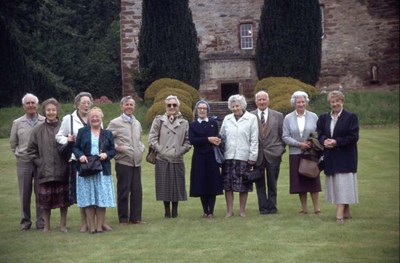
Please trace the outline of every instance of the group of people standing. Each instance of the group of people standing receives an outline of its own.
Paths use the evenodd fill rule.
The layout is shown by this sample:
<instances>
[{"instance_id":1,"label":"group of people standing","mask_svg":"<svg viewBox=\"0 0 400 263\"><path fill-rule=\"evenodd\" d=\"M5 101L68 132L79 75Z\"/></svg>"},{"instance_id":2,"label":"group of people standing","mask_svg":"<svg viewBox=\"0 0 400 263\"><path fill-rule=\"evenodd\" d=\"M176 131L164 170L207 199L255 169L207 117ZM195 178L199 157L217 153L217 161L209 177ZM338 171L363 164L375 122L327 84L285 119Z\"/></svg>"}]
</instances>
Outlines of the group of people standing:
<instances>
[{"instance_id":1,"label":"group of people standing","mask_svg":"<svg viewBox=\"0 0 400 263\"><path fill-rule=\"evenodd\" d=\"M194 120L190 123L181 116L179 98L170 94L165 100L165 114L156 116L151 126L148 138L149 145L157 154L155 165L155 184L156 200L164 202L164 218L178 218L178 202L187 200L184 155L194 146L190 174L190 197L200 197L203 210L202 218L214 219L214 209L217 195L225 194L227 218L234 216L234 192L239 192L239 217L246 217L247 194L253 190L253 183L247 183L243 175L250 167L254 167L263 175L255 183L260 214L274 214L278 212L277 199L277 185L282 157L285 152L285 145L289 146L290 193L299 195L301 206L300 214L308 214L306 193L310 192L315 214L321 213L318 197L321 188L320 177L308 178L301 175L298 171L300 160L312 150L322 157L326 176L326 200L337 205L336 216L338 223L351 218L350 204L358 203L357 174L357 146L359 127L357 116L343 109L344 95L339 90L328 93L331 111L320 116L306 109L309 99L307 93L298 90L293 94L290 101L295 110L286 116L269 108L269 97L267 91L260 91L255 94L256 111L248 112L245 98L241 95L232 95L227 102L232 113L224 117L220 130L216 119L208 115L211 111L209 103L203 99L197 102L194 109ZM31 229L30 201L33 187L36 198L36 228L50 231L51 209L60 208L60 231L68 232L66 222L68 207L75 204L80 208L81 222L80 232L100 233L113 230L106 222L106 207L115 207L114 188L110 161L114 158L117 181L117 201L119 225L142 224L142 199L141 164L145 147L141 140L142 126L135 116L135 100L128 95L120 101L121 115L111 121L106 129L103 128L103 112L99 107L92 107L93 99L89 92L81 92L75 98L75 111L59 121L60 105L53 97L42 103L42 115L37 112L39 101L37 97L28 93L21 99L25 114L13 122L10 139L11 148L17 159L17 171L21 205L21 230ZM87 177L80 176L80 165L89 161L88 156L99 156L103 171ZM222 150L224 158L223 162L216 157L216 150ZM67 152L67 156L60 153L60 148Z\"/></svg>"},{"instance_id":2,"label":"group of people standing","mask_svg":"<svg viewBox=\"0 0 400 263\"><path fill-rule=\"evenodd\" d=\"M307 214L307 192L311 195L315 214L320 214L319 195L321 188L320 176L309 178L302 175L298 171L301 158L315 158L322 159L325 165L327 201L337 204L336 218L338 222L351 218L350 204L358 203L357 168L357 146L359 126L357 116L343 109L344 95L339 91L331 91L327 98L332 110L319 117L307 109L309 100L307 92L297 91L291 96L290 103L294 107L294 111L285 116L281 113L269 108L269 94L265 91L260 91L255 94L257 109L251 112L246 111L247 106L246 99L241 95L232 95L228 100L228 106L232 113L225 116L219 131L217 121L210 115L210 104L204 100L198 101L194 108L194 120L190 123L183 118L179 110L180 102L176 96L170 96L165 99L166 113L154 119L149 134L149 145L158 153L155 166L156 186L156 199L164 202L165 218L178 217L178 202L187 200L185 185L185 170L183 155L190 150L190 145L194 146L190 175L190 197L200 197L204 218L213 218L216 196L224 193L227 207L225 218L233 217L234 192L239 192L239 217L246 217L247 194L253 190L253 184L245 181L244 173L251 167L255 167L263 175L255 183L260 214L274 214L278 213L277 198L277 185L282 157L285 152L285 145L289 146L290 193L299 195L301 206L300 214ZM223 144L224 160L222 164L215 154L215 149Z\"/></svg>"}]
</instances>

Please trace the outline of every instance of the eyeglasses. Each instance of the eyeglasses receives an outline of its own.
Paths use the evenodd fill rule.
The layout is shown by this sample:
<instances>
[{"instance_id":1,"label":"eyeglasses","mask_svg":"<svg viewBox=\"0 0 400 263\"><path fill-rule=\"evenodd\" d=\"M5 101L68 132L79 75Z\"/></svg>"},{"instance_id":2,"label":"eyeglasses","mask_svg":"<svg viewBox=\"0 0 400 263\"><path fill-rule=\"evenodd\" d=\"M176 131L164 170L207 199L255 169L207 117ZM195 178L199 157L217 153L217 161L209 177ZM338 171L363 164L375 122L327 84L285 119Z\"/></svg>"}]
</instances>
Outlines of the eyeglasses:
<instances>
[{"instance_id":1,"label":"eyeglasses","mask_svg":"<svg viewBox=\"0 0 400 263\"><path fill-rule=\"evenodd\" d=\"M207 110L207 107L199 107L196 109L201 110Z\"/></svg>"},{"instance_id":2,"label":"eyeglasses","mask_svg":"<svg viewBox=\"0 0 400 263\"><path fill-rule=\"evenodd\" d=\"M171 104L167 104L168 109L169 108L173 107L173 108L177 107L177 104L175 103Z\"/></svg>"}]
</instances>

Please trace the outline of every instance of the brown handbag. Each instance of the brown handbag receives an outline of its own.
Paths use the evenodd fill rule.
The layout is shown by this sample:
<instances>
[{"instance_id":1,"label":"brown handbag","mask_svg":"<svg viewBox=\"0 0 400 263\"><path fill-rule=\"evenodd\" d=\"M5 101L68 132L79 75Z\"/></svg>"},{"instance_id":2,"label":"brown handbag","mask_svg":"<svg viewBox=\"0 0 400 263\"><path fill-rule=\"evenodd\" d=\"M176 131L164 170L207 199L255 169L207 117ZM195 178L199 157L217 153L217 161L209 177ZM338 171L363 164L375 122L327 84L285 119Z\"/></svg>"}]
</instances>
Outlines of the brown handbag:
<instances>
[{"instance_id":1,"label":"brown handbag","mask_svg":"<svg viewBox=\"0 0 400 263\"><path fill-rule=\"evenodd\" d=\"M315 178L319 175L320 171L319 166L318 168L318 163L319 162L315 161L301 157L300 160L298 171L301 175L310 178Z\"/></svg>"}]
</instances>

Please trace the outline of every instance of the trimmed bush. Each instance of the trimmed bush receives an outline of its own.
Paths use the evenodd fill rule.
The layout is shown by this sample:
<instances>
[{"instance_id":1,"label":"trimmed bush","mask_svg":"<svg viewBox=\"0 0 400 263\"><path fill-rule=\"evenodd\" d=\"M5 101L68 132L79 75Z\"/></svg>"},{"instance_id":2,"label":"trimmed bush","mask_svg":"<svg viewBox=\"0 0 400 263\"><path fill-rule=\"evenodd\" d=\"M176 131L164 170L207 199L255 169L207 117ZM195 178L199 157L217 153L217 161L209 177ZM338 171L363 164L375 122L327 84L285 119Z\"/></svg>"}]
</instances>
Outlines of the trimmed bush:
<instances>
[{"instance_id":1,"label":"trimmed bush","mask_svg":"<svg viewBox=\"0 0 400 263\"><path fill-rule=\"evenodd\" d=\"M161 101L164 101L167 96L172 95L177 96L180 102L183 103L184 103L189 106L189 105L192 106L194 102L193 102L189 92L186 91L181 89L173 88L165 88L157 93L154 99L154 103Z\"/></svg>"},{"instance_id":2,"label":"trimmed bush","mask_svg":"<svg viewBox=\"0 0 400 263\"><path fill-rule=\"evenodd\" d=\"M150 126L155 117L156 116L165 114L166 110L165 109L165 104L164 100L163 100L153 104L148 110L146 114L146 121L149 126ZM193 118L192 109L188 106L185 104L181 102L180 107L180 111L185 119L189 121L190 122Z\"/></svg>"},{"instance_id":3,"label":"trimmed bush","mask_svg":"<svg viewBox=\"0 0 400 263\"><path fill-rule=\"evenodd\" d=\"M193 102L194 102L198 101L200 97L198 91L192 87L181 81L175 79L167 78L162 78L153 82L146 90L144 96L145 101L152 100L154 100L156 95L159 91L161 91L166 88L173 88L180 89L186 91L190 94L191 97Z\"/></svg>"},{"instance_id":4,"label":"trimmed bush","mask_svg":"<svg viewBox=\"0 0 400 263\"><path fill-rule=\"evenodd\" d=\"M314 98L318 95L318 90L314 87L310 85L304 83L298 80L288 77L269 77L261 80L257 83L255 89L255 93L261 90L265 90L269 93L270 101L269 107L285 114L290 112L292 109L290 102L291 95L296 91L305 91L308 95L310 100Z\"/></svg>"}]
</instances>

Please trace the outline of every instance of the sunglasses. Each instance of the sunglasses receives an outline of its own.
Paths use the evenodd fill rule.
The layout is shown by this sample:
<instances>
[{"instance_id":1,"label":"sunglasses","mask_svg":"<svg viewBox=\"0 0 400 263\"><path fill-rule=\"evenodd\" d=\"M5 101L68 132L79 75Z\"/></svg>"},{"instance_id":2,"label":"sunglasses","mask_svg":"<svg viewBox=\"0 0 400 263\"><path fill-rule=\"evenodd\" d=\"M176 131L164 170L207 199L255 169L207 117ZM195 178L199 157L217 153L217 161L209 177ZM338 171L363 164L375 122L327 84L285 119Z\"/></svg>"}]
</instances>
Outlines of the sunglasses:
<instances>
[{"instance_id":1,"label":"sunglasses","mask_svg":"<svg viewBox=\"0 0 400 263\"><path fill-rule=\"evenodd\" d=\"M167 106L168 108L173 107L173 108L177 107L177 104L175 103L171 104L167 104Z\"/></svg>"}]
</instances>

